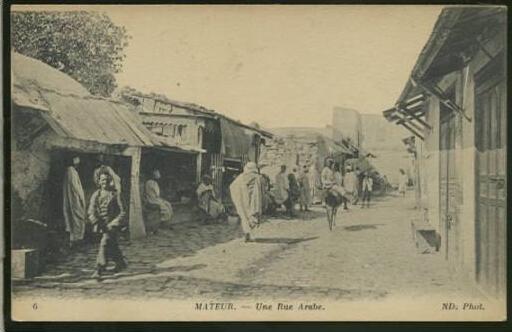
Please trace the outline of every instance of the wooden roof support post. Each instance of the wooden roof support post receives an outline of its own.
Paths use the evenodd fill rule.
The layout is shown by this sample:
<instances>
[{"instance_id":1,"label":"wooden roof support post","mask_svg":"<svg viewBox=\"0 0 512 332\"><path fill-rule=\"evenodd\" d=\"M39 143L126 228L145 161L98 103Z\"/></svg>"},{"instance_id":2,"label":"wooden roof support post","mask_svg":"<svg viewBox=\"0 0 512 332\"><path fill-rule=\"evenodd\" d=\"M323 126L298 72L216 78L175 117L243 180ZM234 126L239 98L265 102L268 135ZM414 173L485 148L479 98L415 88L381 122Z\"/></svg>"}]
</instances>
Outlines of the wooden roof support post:
<instances>
[{"instance_id":1,"label":"wooden roof support post","mask_svg":"<svg viewBox=\"0 0 512 332\"><path fill-rule=\"evenodd\" d=\"M142 213L142 206L140 188L140 173L141 151L141 147L130 147L125 150L131 157L130 187L130 199L129 222L130 238L133 239L144 237L146 236L145 226Z\"/></svg>"}]
</instances>

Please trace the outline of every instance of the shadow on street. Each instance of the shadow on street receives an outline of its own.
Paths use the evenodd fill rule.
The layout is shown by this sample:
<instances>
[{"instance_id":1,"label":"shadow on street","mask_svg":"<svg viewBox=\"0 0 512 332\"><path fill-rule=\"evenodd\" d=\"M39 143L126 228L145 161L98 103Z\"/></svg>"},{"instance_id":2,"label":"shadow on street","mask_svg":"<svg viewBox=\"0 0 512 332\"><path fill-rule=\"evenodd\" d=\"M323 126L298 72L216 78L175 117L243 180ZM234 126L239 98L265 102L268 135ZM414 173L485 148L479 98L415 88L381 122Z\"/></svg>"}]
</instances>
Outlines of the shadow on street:
<instances>
[{"instance_id":1,"label":"shadow on street","mask_svg":"<svg viewBox=\"0 0 512 332\"><path fill-rule=\"evenodd\" d=\"M257 238L250 242L256 243L275 244L294 244L307 241L310 241L318 238L317 235L316 237L300 238Z\"/></svg>"},{"instance_id":2,"label":"shadow on street","mask_svg":"<svg viewBox=\"0 0 512 332\"><path fill-rule=\"evenodd\" d=\"M358 231L370 229L377 229L377 226L381 226L385 224L362 224L360 225L356 225L348 226L344 227L345 230L350 231Z\"/></svg>"}]
</instances>

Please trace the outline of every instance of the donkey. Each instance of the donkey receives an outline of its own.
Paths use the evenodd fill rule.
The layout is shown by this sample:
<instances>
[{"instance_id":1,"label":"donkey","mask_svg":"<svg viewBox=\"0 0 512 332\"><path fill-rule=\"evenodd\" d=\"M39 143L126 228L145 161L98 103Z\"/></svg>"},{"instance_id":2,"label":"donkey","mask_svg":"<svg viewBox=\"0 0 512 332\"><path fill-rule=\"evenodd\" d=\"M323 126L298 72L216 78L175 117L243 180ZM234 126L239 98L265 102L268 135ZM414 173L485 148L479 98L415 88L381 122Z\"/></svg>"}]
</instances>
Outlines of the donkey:
<instances>
[{"instance_id":1,"label":"donkey","mask_svg":"<svg viewBox=\"0 0 512 332\"><path fill-rule=\"evenodd\" d=\"M339 207L344 202L344 198L341 194L337 192L332 190L328 190L325 197L325 205L329 230L332 231L336 224L336 217L337 211Z\"/></svg>"}]
</instances>

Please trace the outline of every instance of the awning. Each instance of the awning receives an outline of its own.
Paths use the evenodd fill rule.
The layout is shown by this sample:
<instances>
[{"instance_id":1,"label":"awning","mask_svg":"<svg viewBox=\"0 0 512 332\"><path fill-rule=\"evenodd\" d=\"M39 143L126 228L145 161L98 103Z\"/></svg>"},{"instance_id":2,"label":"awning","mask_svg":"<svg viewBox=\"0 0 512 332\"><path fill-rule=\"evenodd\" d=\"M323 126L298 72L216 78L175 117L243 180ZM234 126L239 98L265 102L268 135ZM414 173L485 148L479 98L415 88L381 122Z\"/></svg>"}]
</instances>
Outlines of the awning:
<instances>
[{"instance_id":1,"label":"awning","mask_svg":"<svg viewBox=\"0 0 512 332\"><path fill-rule=\"evenodd\" d=\"M229 121L223 118L219 118L220 123L222 142L221 151L225 157L230 158L234 158L238 159L244 156L249 154L254 137L248 130Z\"/></svg>"},{"instance_id":2,"label":"awning","mask_svg":"<svg viewBox=\"0 0 512 332\"><path fill-rule=\"evenodd\" d=\"M426 111L425 102L426 98L424 94L420 94L390 109L383 111L384 117L390 122L403 126L414 135L423 140L425 130L430 130L431 126L424 120Z\"/></svg>"}]
</instances>

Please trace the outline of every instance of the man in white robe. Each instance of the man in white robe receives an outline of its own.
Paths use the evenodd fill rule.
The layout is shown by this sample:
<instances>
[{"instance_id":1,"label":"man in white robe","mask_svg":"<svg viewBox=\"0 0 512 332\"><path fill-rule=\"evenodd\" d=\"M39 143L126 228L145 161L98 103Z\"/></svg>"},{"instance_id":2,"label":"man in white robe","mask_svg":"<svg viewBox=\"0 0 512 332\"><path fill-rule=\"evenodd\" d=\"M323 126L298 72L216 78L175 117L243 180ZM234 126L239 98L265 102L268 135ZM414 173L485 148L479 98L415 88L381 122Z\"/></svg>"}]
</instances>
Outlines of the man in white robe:
<instances>
[{"instance_id":1,"label":"man in white robe","mask_svg":"<svg viewBox=\"0 0 512 332\"><path fill-rule=\"evenodd\" d=\"M244 172L236 178L230 186L230 192L232 201L239 216L242 228L245 235L245 241L248 242L252 241L252 232L254 228L258 226L262 215L263 200L262 179L258 171L257 165L253 162L248 162L244 168Z\"/></svg>"},{"instance_id":2,"label":"man in white robe","mask_svg":"<svg viewBox=\"0 0 512 332\"><path fill-rule=\"evenodd\" d=\"M73 165L67 168L63 183L63 212L66 232L69 232L70 242L70 247L74 246L77 241L83 240L85 229L85 224L87 219L85 197L81 181L76 168L79 165L80 161L79 157L73 157Z\"/></svg>"}]
</instances>

